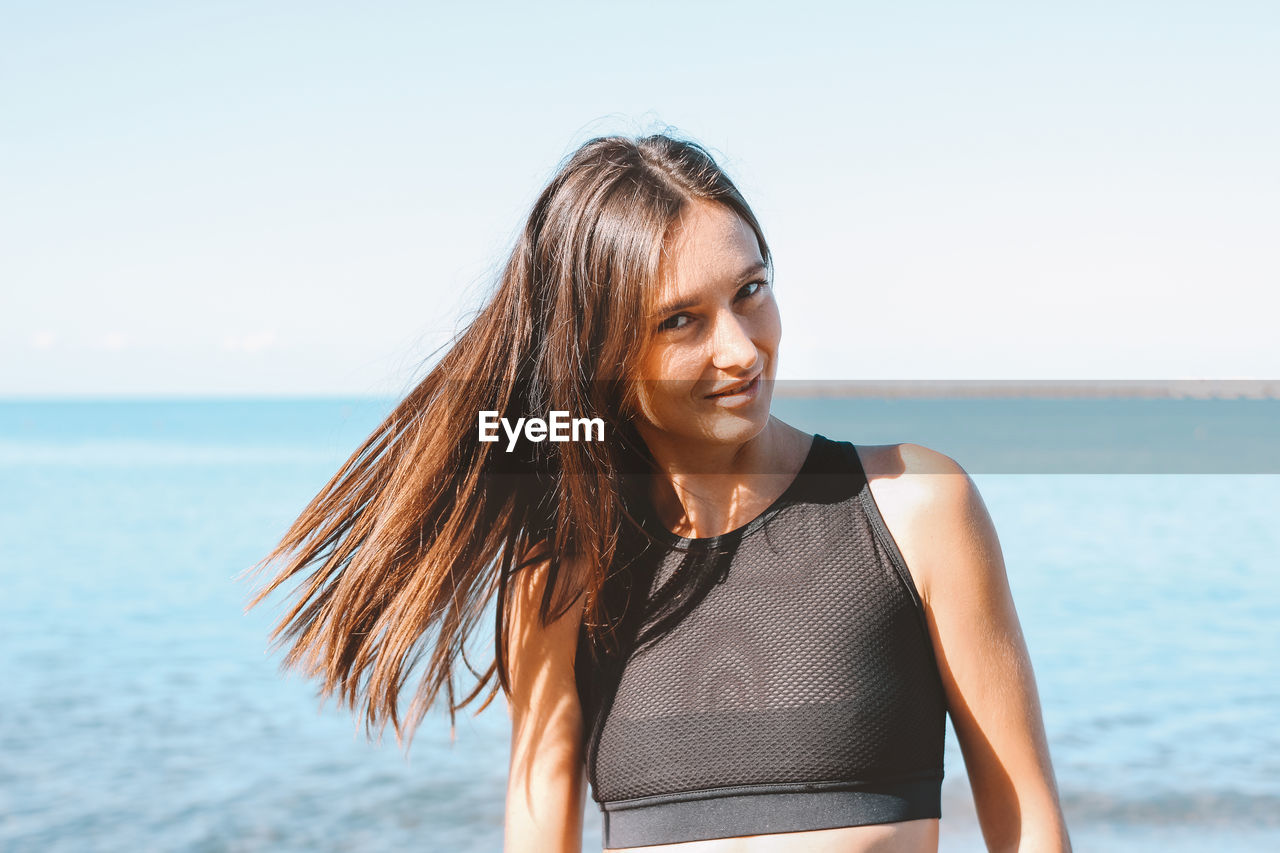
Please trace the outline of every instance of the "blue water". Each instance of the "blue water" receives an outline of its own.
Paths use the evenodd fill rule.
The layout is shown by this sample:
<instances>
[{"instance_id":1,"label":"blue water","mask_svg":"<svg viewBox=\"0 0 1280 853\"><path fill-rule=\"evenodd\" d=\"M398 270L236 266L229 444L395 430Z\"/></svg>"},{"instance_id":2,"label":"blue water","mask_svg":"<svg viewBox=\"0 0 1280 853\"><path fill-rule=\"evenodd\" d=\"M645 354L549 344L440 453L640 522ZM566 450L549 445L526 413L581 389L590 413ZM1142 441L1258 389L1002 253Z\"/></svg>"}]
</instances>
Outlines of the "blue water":
<instances>
[{"instance_id":1,"label":"blue water","mask_svg":"<svg viewBox=\"0 0 1280 853\"><path fill-rule=\"evenodd\" d=\"M266 655L266 635L281 615L282 596L244 615L248 588L233 577L262 556L312 495L389 409L385 399L255 402L0 403L0 850L387 851L418 849L497 851L501 846L508 721L500 699L477 718L460 714L454 745L442 711L427 718L406 761L389 730L383 742L370 744L349 713L316 700L312 684L278 673L279 655ZM1197 446L1181 433L1251 435L1253 459L1274 452L1280 436L1274 408L1243 410L1205 400L1188 419L1168 408L1153 455L1189 453L1180 473L1121 473L1114 444L1074 451L1087 474L999 473L999 465L966 464L982 452L981 437L1008 434L1009 401L951 401L942 410L923 401L779 400L775 411L797 425L864 444L914 440L951 454L972 472L996 524L1039 685L1051 750L1076 850L1280 850L1280 474L1194 473ZM1149 401L1110 400L1043 419L1036 440L1041 453L1128 423L1151 423ZM983 850L958 746L949 734L941 850ZM589 800L583 850L599 850L599 819Z\"/></svg>"}]
</instances>

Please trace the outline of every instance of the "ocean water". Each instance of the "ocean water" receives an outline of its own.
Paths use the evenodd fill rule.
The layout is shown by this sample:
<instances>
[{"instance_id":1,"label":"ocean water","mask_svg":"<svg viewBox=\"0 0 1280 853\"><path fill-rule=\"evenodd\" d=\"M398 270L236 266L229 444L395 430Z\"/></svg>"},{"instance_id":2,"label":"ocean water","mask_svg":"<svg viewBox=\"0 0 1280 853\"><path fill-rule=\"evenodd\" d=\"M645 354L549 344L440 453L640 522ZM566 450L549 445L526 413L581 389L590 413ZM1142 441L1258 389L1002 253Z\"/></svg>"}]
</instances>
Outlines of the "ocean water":
<instances>
[{"instance_id":1,"label":"ocean water","mask_svg":"<svg viewBox=\"0 0 1280 853\"><path fill-rule=\"evenodd\" d=\"M278 670L280 655L267 655L266 635L282 614L283 594L244 614L250 587L233 577L264 555L306 502L389 409L390 400L11 402L0 404L0 844L4 851L300 851L501 850L509 722L500 698L478 717L460 714L454 743L443 711L428 716L407 759L390 734L371 744L349 712L317 701L313 685ZM797 425L862 444L913 441L946 452L970 470L995 521L1038 683L1054 765L1076 850L1280 850L1280 405L1273 401L1097 401L1053 408L1040 401L778 400L775 411ZM958 747L949 732L940 850L984 849ZM588 799L583 850L600 849L598 813Z\"/></svg>"}]
</instances>

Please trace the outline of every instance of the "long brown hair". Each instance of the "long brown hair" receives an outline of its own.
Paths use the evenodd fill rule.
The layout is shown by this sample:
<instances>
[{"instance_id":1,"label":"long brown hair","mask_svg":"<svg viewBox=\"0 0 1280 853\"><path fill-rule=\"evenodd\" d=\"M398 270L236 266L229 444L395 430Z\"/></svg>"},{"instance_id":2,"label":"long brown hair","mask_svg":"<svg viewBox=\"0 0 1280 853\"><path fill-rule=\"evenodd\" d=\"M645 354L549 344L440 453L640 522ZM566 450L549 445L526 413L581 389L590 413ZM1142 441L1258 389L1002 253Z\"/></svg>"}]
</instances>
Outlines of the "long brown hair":
<instances>
[{"instance_id":1,"label":"long brown hair","mask_svg":"<svg viewBox=\"0 0 1280 853\"><path fill-rule=\"evenodd\" d=\"M282 665L321 679L320 696L335 695L354 711L363 702L367 734L390 721L404 747L442 689L447 692L452 736L455 714L499 675L477 714L502 690L511 695L505 648L508 586L515 572L543 560L549 567L537 617L546 625L583 597L585 625L601 630L601 588L628 516L622 496L623 476L650 461L632 421L635 406L635 363L646 341L665 237L692 199L716 202L736 212L755 231L766 265L772 262L761 228L739 191L704 147L666 132L637 138L610 136L590 139L569 156L537 199L489 301L417 386L402 400L305 508L270 553L246 572L254 575L281 558L284 566L246 605L249 610L296 573L314 567L295 589L297 600L271 634L273 649L292 641ZM605 442L519 442L518 448L478 440L478 413L494 410L511 420L560 410L606 421ZM496 591L495 658L482 675L466 659L465 643ZM397 698L415 665L428 650L429 661L403 724ZM479 682L456 704L452 669L459 656Z\"/></svg>"}]
</instances>

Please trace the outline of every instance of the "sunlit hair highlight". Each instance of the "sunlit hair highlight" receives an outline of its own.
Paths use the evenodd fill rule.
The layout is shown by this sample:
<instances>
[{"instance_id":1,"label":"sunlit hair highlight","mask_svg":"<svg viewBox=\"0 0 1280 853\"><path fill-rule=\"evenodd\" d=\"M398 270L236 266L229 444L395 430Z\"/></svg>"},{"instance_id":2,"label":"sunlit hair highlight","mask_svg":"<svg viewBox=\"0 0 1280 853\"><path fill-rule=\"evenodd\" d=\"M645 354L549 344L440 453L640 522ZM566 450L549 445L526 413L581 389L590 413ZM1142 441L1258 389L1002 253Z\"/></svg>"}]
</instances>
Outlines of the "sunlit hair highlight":
<instances>
[{"instance_id":1,"label":"sunlit hair highlight","mask_svg":"<svg viewBox=\"0 0 1280 853\"><path fill-rule=\"evenodd\" d=\"M497 678L477 713L502 690L510 694L506 641L509 629L508 589L516 573L542 563L548 572L537 616L546 625L582 598L588 630L604 631L600 593L628 516L623 495L627 476L646 470L651 460L633 425L637 362L650 332L646 318L657 289L664 240L686 206L695 199L719 203L736 212L755 231L765 264L772 265L761 227L740 193L706 148L666 132L637 138L610 136L590 139L568 157L536 200L488 302L429 371L310 501L270 553L247 571L254 575L279 562L279 571L249 600L248 610L294 576L302 575L287 613L270 634L274 647L290 645L282 665L320 680L320 693L363 713L367 733L390 722L406 751L416 728L443 689L451 719ZM514 453L478 438L479 411L494 410L513 420L559 410L606 421L606 442L520 442ZM495 595L494 658L483 673L470 666L464 646ZM422 657L428 660L404 719L397 698ZM459 657L478 682L455 703L454 666Z\"/></svg>"}]
</instances>

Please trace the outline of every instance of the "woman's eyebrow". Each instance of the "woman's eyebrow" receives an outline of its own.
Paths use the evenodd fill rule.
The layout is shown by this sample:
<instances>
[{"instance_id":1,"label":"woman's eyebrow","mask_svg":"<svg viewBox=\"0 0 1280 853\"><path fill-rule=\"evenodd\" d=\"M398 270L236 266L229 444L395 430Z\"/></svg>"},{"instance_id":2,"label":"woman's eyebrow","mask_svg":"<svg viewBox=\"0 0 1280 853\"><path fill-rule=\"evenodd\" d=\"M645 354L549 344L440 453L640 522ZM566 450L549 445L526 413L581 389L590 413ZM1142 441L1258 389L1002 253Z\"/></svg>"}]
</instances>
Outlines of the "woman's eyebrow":
<instances>
[{"instance_id":1,"label":"woman's eyebrow","mask_svg":"<svg viewBox=\"0 0 1280 853\"><path fill-rule=\"evenodd\" d=\"M654 312L654 316L664 316L669 315L697 305L698 299L683 299L665 305ZM767 267L763 261L757 260L744 269L737 277L738 281L758 273L767 272Z\"/></svg>"}]
</instances>

